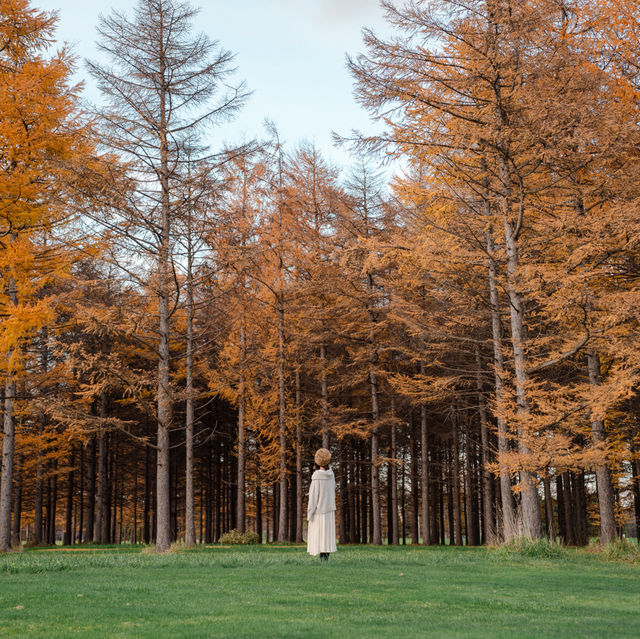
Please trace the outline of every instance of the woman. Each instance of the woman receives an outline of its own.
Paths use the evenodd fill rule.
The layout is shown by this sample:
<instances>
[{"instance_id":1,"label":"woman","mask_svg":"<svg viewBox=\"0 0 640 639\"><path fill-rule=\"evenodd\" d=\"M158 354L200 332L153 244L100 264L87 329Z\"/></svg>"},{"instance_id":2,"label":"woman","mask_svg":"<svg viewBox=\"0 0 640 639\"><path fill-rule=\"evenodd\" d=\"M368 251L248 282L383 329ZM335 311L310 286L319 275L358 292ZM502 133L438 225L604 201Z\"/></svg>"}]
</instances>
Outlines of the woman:
<instances>
[{"instance_id":1,"label":"woman","mask_svg":"<svg viewBox=\"0 0 640 639\"><path fill-rule=\"evenodd\" d=\"M333 471L327 468L332 458L330 451L324 448L319 448L315 454L314 460L318 468L313 474L309 493L307 517L308 522L307 551L313 556L320 555L320 560L328 560L329 553L337 551L336 542L335 519L335 479Z\"/></svg>"}]
</instances>

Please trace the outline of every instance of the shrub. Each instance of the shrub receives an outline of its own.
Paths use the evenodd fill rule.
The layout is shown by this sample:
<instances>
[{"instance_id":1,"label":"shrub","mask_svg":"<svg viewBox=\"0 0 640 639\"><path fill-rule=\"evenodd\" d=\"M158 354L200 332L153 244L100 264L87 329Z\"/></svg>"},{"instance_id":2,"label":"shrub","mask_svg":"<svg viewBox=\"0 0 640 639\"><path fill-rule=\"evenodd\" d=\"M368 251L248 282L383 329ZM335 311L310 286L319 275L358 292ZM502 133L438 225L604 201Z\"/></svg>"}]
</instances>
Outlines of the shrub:
<instances>
[{"instance_id":1,"label":"shrub","mask_svg":"<svg viewBox=\"0 0 640 639\"><path fill-rule=\"evenodd\" d=\"M522 536L516 536L509 542L499 547L499 551L505 554L512 555L517 555L523 557L555 559L566 557L566 550L561 546L557 544L552 544L547 538L539 539L533 539Z\"/></svg>"},{"instance_id":2,"label":"shrub","mask_svg":"<svg viewBox=\"0 0 640 639\"><path fill-rule=\"evenodd\" d=\"M637 544L625 539L619 539L606 546L604 550L606 558L611 561L621 561L635 563L640 562L640 548Z\"/></svg>"},{"instance_id":3,"label":"shrub","mask_svg":"<svg viewBox=\"0 0 640 639\"><path fill-rule=\"evenodd\" d=\"M257 533L253 531L246 531L243 533L238 532L238 531L234 529L224 534L219 538L219 543L227 545L251 545L260 543L260 539Z\"/></svg>"}]
</instances>

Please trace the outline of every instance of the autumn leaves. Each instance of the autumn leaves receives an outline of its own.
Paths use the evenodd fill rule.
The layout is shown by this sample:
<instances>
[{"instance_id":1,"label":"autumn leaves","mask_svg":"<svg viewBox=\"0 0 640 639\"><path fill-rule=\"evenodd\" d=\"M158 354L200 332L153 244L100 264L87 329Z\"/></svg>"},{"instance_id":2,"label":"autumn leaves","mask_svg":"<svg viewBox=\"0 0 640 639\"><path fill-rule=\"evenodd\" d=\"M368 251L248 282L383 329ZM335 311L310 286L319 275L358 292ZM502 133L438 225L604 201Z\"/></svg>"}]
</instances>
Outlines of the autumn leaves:
<instances>
[{"instance_id":1,"label":"autumn leaves","mask_svg":"<svg viewBox=\"0 0 640 639\"><path fill-rule=\"evenodd\" d=\"M319 444L335 447L340 466L343 529L362 516L359 538L382 543L386 508L388 538L398 540L398 476L402 463L411 465L415 526L424 542L444 539L444 500L449 508L453 540L462 543L462 508L466 507L467 542L542 536L542 489L547 533L555 538L553 503L585 492L585 473L596 473L601 540L611 541L625 509L619 502L639 445L630 415L637 414L638 351L638 59L630 43L638 32L638 12L628 3L487 0L416 2L386 9L398 37L387 42L366 31L364 55L349 61L358 98L387 129L383 135L358 139L359 147L386 151L403 166L389 185L364 161L343 176L311 144L288 150L271 124L263 141L214 152L209 147L213 124L232 116L247 96L242 85L219 91L230 82L232 55L193 31L195 10L170 0L141 0L131 18L115 14L101 20L99 46L109 62L88 64L105 100L102 107L83 120L66 56L42 57L54 23L19 0L3 3L0 103L3 153L0 270L3 280L1 338L5 392L0 545L9 548L15 424L26 456L37 459L22 477L35 493L35 520L41 522L43 477L69 473L88 456L97 468L98 493L90 495L86 540L107 541L111 479L137 505L139 452L145 450L146 501L155 500L156 548L163 552L182 529L188 545L195 543L198 494L213 491L211 442L224 451L227 520L242 532L250 519L262 521L262 496L270 497L276 539L302 539L302 497L310 449ZM40 445L50 433L58 443L55 465ZM150 450L157 453L155 489L149 489ZM138 512L120 503L120 523ZM41 383L55 365L59 381Z\"/></svg>"}]
</instances>

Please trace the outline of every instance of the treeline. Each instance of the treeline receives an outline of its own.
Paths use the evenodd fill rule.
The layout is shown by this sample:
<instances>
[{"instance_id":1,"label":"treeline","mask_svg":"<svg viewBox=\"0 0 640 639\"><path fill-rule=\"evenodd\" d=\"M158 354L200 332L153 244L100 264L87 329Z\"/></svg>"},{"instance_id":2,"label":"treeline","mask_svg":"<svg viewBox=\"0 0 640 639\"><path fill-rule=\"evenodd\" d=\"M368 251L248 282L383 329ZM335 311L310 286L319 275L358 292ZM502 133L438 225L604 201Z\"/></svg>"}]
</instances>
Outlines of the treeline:
<instances>
[{"instance_id":1,"label":"treeline","mask_svg":"<svg viewBox=\"0 0 640 639\"><path fill-rule=\"evenodd\" d=\"M638 313L640 306L639 10L631 1L461 0L384 5L396 35L388 42L365 30L365 54L349 61L358 99L385 128L379 136L348 139L359 159L344 171L330 165L311 144L288 150L271 123L263 139L214 152L209 145L217 130L248 98L243 85L233 86L233 56L193 28L197 10L177 0L140 0L131 18L114 12L98 24L100 61L87 64L104 97L100 108L85 108L69 79L73 66L65 50L47 58L56 19L19 0L7 0L0 10L0 92L2 167L0 342L3 382L3 455L0 491L0 547L7 551L13 543L154 542L159 552L180 538L188 545L213 542L230 529L255 530L264 541L301 541L305 533L305 498L316 447L332 449L339 493L340 543L494 544L521 535L581 545L596 535L604 544L635 531L640 523L640 428ZM402 168L388 185L368 153L391 156Z\"/></svg>"}]
</instances>

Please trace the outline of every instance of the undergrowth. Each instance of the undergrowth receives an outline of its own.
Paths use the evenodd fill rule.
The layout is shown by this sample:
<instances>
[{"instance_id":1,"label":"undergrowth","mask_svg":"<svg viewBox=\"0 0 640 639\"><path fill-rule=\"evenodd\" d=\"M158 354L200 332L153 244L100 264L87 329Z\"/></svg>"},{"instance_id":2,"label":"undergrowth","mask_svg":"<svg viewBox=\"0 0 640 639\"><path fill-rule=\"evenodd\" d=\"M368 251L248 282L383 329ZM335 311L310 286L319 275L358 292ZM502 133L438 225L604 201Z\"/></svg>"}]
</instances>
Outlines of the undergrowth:
<instances>
[{"instance_id":1,"label":"undergrowth","mask_svg":"<svg viewBox=\"0 0 640 639\"><path fill-rule=\"evenodd\" d=\"M567 549L559 544L552 544L547 538L539 539L532 539L521 536L516 536L509 542L495 548L497 554L509 557L521 557L559 560L567 558Z\"/></svg>"},{"instance_id":2,"label":"undergrowth","mask_svg":"<svg viewBox=\"0 0 640 639\"><path fill-rule=\"evenodd\" d=\"M604 549L604 556L610 561L620 561L632 563L640 563L640 548L638 544L631 542L626 539L620 539L608 545Z\"/></svg>"}]
</instances>

